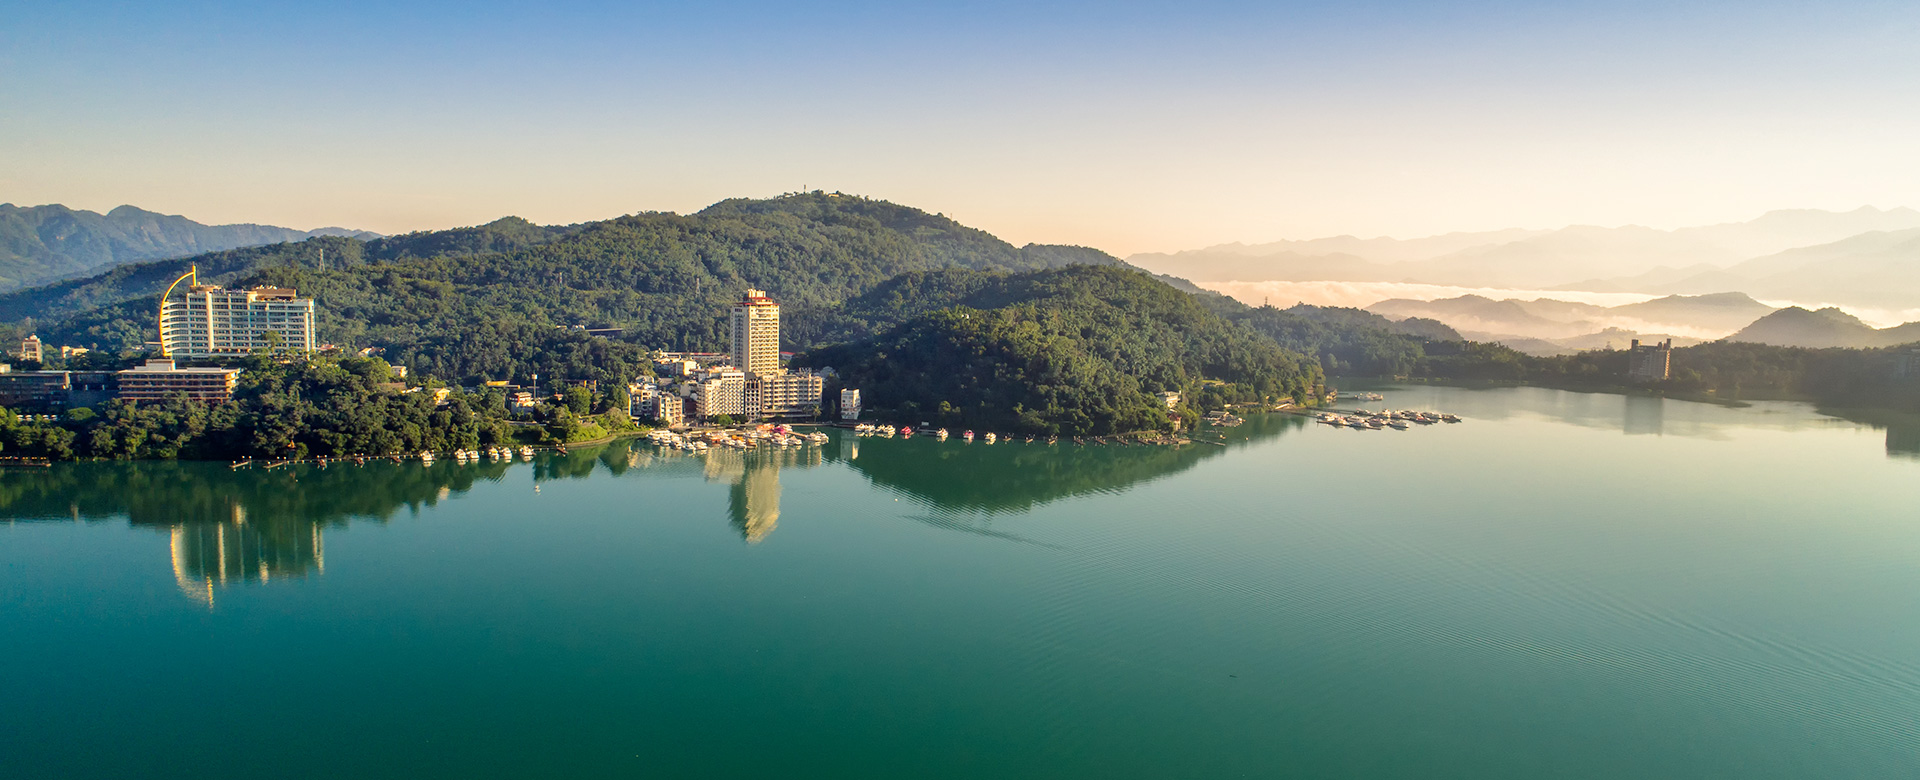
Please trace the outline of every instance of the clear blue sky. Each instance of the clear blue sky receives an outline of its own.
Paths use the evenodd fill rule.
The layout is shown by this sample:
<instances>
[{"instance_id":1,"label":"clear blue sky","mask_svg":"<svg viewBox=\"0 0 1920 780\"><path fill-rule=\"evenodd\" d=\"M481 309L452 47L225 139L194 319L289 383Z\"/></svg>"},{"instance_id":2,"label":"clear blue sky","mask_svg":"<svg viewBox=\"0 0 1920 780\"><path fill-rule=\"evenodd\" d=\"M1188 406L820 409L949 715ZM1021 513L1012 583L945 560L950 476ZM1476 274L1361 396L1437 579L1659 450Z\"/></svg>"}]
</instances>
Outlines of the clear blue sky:
<instances>
[{"instance_id":1,"label":"clear blue sky","mask_svg":"<svg viewBox=\"0 0 1920 780\"><path fill-rule=\"evenodd\" d=\"M0 201L106 209L124 202L213 222L251 221L302 227L338 224L387 232L473 224L511 213L543 222L573 222L644 210L692 211L723 197L771 195L804 187L869 194L945 213L1013 240L1087 244L1122 253L1344 233L1396 235L1576 223L1673 226L1743 219L1781 208L1920 205L1920 3L1052 3L297 3L1 2L0 35Z\"/></svg>"}]
</instances>

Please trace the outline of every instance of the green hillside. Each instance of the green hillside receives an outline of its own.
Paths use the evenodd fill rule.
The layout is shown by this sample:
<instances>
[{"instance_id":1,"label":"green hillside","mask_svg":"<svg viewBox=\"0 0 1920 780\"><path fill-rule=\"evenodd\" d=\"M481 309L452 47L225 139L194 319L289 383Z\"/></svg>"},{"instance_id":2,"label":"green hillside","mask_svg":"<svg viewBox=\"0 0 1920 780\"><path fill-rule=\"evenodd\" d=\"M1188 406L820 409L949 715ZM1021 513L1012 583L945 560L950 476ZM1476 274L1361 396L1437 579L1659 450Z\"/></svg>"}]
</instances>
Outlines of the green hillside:
<instances>
[{"instance_id":1,"label":"green hillside","mask_svg":"<svg viewBox=\"0 0 1920 780\"><path fill-rule=\"evenodd\" d=\"M904 419L936 421L940 424L1035 433L1094 434L1168 428L1169 412L1155 393L1174 390L1207 407L1230 401L1290 398L1299 402L1316 392L1323 378L1317 363L1217 314L1192 297L1136 270L1074 265L1066 268L1015 274L934 273L899 278L847 306L848 318L867 321L905 315L905 322L858 341L814 350L796 359L799 364L835 368L846 385L861 388L867 404Z\"/></svg>"},{"instance_id":2,"label":"green hillside","mask_svg":"<svg viewBox=\"0 0 1920 780\"><path fill-rule=\"evenodd\" d=\"M390 360L433 375L461 380L542 375L612 378L646 347L714 351L726 349L725 312L729 301L748 285L768 290L785 305L793 346L810 346L809 319L848 298L901 273L952 267L1001 271L1033 270L1080 262L1119 263L1101 252L1071 247L1015 246L944 217L877 200L819 192L762 200L729 200L692 215L646 213L566 227L540 227L512 217L476 227L375 239L323 238L121 267L95 276L0 296L0 322L27 322L51 343L126 351L153 337L151 321L160 291L192 263L199 266L202 280L231 286L292 285L318 302L320 341L347 347L383 346ZM572 326L624 329L613 339L588 339Z\"/></svg>"}]
</instances>

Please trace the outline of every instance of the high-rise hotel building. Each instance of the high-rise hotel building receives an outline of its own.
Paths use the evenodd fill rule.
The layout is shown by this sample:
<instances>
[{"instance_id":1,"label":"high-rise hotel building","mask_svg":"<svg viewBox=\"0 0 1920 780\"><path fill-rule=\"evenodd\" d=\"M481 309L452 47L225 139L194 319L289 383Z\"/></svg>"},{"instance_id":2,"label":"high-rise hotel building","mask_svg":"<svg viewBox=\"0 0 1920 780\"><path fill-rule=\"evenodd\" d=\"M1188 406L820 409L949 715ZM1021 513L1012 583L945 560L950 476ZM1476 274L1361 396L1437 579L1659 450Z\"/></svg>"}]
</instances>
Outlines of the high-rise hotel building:
<instances>
[{"instance_id":1,"label":"high-rise hotel building","mask_svg":"<svg viewBox=\"0 0 1920 780\"><path fill-rule=\"evenodd\" d=\"M823 391L823 378L810 372L789 373L780 365L779 330L780 307L762 291L749 288L734 306L732 314L732 361L744 374L743 413L751 419L807 418L817 414Z\"/></svg>"},{"instance_id":2,"label":"high-rise hotel building","mask_svg":"<svg viewBox=\"0 0 1920 780\"><path fill-rule=\"evenodd\" d=\"M733 308L731 321L732 329L732 359L736 367L750 374L773 375L781 372L779 345L780 307L761 290L749 288Z\"/></svg>"},{"instance_id":3,"label":"high-rise hotel building","mask_svg":"<svg viewBox=\"0 0 1920 780\"><path fill-rule=\"evenodd\" d=\"M310 352L315 349L314 323L315 311L313 300L300 298L292 288L257 287L245 290L229 290L218 286L194 284L178 295L170 289L160 305L159 330L162 355L181 358L237 357L272 347L270 333L278 334L280 351Z\"/></svg>"}]
</instances>

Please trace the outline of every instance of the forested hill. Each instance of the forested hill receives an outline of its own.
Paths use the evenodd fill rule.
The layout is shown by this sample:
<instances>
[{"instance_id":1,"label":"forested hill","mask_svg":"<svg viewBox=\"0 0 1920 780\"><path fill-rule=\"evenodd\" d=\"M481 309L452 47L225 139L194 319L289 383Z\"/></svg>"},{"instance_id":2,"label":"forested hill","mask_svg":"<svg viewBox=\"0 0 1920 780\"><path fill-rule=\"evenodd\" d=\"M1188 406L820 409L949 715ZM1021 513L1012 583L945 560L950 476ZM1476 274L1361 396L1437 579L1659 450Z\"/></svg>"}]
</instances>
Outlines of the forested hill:
<instances>
[{"instance_id":1,"label":"forested hill","mask_svg":"<svg viewBox=\"0 0 1920 780\"><path fill-rule=\"evenodd\" d=\"M1016 272L1083 262L1120 265L1104 253L1076 247L1015 246L941 216L873 199L815 192L762 200L729 200L692 215L646 213L564 227L541 227L512 217L477 227L374 239L324 238L120 267L96 276L0 296L0 322L31 324L50 343L122 350L152 339L152 316L165 285L195 263L204 282L241 286L264 284L293 286L318 301L320 340L345 347L384 346L391 360L440 377L459 380L518 377L537 370L545 376L611 374L578 364L620 352L616 370L645 348L720 350L726 347L725 314L727 303L748 285L768 290L785 305L794 338L807 339L807 319L898 274L952 267ZM619 337L586 345L583 336L559 330L574 326L624 328ZM553 353L580 354L583 349L597 354L554 362Z\"/></svg>"},{"instance_id":2,"label":"forested hill","mask_svg":"<svg viewBox=\"0 0 1920 780\"><path fill-rule=\"evenodd\" d=\"M1096 434L1167 428L1170 414L1156 393L1173 390L1212 408L1222 401L1302 399L1318 393L1323 379L1317 363L1219 315L1194 297L1130 268L1074 267L1015 274L985 274L954 271L906 276L850 303L844 312L851 320L868 323L906 317L904 322L859 341L815 350L795 359L802 365L834 367L848 385L861 388L867 403L904 419L936 421L940 424L1032 433Z\"/></svg>"}]
</instances>

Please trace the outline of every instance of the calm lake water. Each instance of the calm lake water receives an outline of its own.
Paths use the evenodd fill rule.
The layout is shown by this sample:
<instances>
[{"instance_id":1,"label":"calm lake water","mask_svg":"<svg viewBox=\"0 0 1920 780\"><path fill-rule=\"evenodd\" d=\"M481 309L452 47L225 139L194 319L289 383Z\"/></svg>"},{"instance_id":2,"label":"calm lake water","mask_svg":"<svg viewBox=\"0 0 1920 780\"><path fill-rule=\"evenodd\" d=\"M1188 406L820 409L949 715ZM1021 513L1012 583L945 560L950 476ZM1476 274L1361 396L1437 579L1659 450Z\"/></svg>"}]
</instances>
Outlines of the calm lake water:
<instances>
[{"instance_id":1,"label":"calm lake water","mask_svg":"<svg viewBox=\"0 0 1920 780\"><path fill-rule=\"evenodd\" d=\"M803 452L679 456L636 442L510 464L299 467L261 473L195 463L76 464L0 473L0 772L8 778L573 777L1567 777L1882 778L1920 775L1920 468L1911 438L1780 404L1742 408L1532 389L1387 388L1385 406L1454 411L1467 423L1368 433L1272 415L1220 432L1228 446L1086 447L841 438Z\"/></svg>"}]
</instances>

